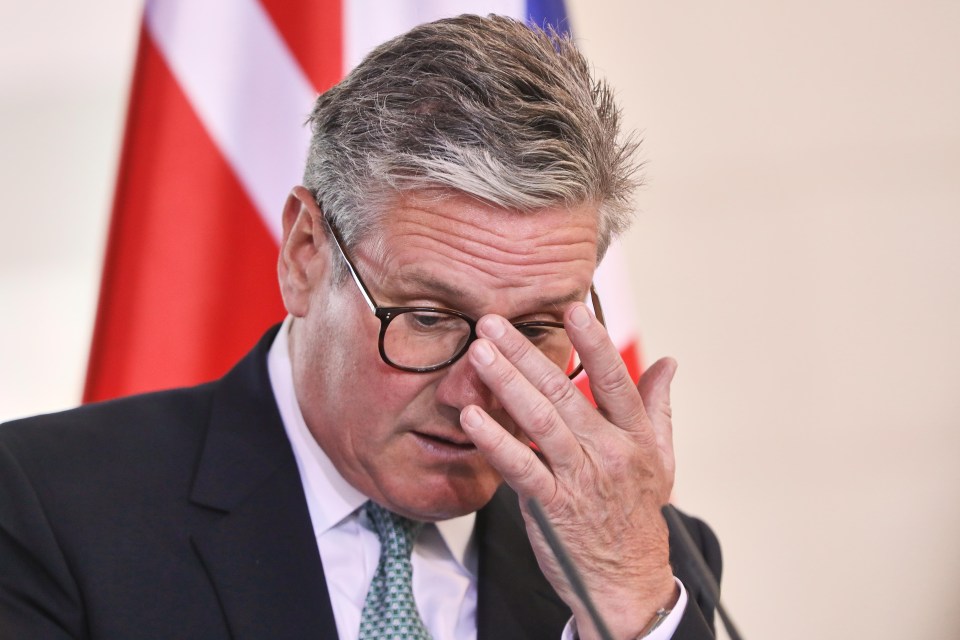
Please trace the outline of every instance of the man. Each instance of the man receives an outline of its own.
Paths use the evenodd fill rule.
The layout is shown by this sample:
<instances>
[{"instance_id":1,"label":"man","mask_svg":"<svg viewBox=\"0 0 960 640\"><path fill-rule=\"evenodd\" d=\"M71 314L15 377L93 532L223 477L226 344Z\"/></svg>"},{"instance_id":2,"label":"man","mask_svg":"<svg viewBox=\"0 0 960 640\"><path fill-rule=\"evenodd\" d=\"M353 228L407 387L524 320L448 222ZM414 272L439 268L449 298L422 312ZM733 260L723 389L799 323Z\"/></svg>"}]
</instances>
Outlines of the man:
<instances>
[{"instance_id":1,"label":"man","mask_svg":"<svg viewBox=\"0 0 960 640\"><path fill-rule=\"evenodd\" d=\"M0 437L0 636L18 638L380 638L392 610L403 610L406 638L597 638L600 631L565 577L528 511L530 498L542 504L614 638L711 638L712 606L687 568L690 559L670 545L660 509L669 499L673 478L669 388L676 364L661 359L635 388L595 312L587 306L594 270L613 236L626 226L629 193L634 181L633 142L618 139L619 117L608 87L592 79L585 61L568 40L507 19L466 16L419 27L377 49L341 83L319 98L311 118L313 138L303 186L294 188L284 207L278 274L288 317L222 380L201 386L120 400L5 425ZM717 574L720 553L710 530L692 519L687 522ZM597 410L577 391L571 379L580 365L589 375Z\"/></svg>"}]
</instances>

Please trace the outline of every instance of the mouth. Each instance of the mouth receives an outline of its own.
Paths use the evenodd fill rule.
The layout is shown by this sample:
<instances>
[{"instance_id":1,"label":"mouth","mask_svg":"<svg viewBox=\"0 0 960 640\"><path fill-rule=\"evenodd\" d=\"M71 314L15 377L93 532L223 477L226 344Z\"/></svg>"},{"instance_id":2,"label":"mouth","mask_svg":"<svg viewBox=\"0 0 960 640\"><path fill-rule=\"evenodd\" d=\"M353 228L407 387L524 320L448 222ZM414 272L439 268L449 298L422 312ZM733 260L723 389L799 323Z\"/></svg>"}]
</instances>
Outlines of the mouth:
<instances>
[{"instance_id":1,"label":"mouth","mask_svg":"<svg viewBox=\"0 0 960 640\"><path fill-rule=\"evenodd\" d=\"M412 431L412 435L417 438L420 443L428 448L456 452L468 453L477 451L475 445L462 434L454 435L443 435L416 431Z\"/></svg>"}]
</instances>

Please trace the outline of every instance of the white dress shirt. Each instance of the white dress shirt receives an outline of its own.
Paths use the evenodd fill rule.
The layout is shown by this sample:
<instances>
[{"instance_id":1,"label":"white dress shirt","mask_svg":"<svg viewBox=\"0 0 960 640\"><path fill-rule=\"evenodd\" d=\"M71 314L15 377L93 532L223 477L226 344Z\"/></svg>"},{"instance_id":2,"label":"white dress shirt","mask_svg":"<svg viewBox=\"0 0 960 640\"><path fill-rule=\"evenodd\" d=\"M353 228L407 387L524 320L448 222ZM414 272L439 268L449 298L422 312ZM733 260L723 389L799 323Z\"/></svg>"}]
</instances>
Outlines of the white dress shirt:
<instances>
[{"instance_id":1,"label":"white dress shirt","mask_svg":"<svg viewBox=\"0 0 960 640\"><path fill-rule=\"evenodd\" d=\"M343 478L307 428L295 395L287 336L291 320L288 316L269 351L267 363L272 388L286 432L296 459L321 559L340 640L358 639L361 614L368 589L379 562L380 546L378 537L360 508L368 499ZM476 640L477 552L473 537L475 512L464 516L424 526L415 543L412 556L414 593L418 609L434 640ZM686 603L686 593L680 581L680 598L673 612L647 640L667 640L672 637ZM576 636L572 620L562 634L565 640Z\"/></svg>"}]
</instances>

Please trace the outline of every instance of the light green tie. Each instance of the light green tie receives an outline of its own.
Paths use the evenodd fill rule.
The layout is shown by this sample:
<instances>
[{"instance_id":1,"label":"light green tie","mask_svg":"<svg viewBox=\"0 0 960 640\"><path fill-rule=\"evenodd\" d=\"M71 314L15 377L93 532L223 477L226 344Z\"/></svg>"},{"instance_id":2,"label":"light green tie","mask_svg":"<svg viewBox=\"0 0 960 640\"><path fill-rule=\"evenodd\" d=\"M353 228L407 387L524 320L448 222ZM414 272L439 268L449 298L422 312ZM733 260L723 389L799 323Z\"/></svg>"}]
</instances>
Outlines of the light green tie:
<instances>
[{"instance_id":1,"label":"light green tie","mask_svg":"<svg viewBox=\"0 0 960 640\"><path fill-rule=\"evenodd\" d=\"M359 640L430 640L430 636L417 609L413 594L411 556L414 540L424 524L403 517L388 510L373 502L367 502L364 508L378 535L381 545L380 559L364 603L360 624Z\"/></svg>"}]
</instances>

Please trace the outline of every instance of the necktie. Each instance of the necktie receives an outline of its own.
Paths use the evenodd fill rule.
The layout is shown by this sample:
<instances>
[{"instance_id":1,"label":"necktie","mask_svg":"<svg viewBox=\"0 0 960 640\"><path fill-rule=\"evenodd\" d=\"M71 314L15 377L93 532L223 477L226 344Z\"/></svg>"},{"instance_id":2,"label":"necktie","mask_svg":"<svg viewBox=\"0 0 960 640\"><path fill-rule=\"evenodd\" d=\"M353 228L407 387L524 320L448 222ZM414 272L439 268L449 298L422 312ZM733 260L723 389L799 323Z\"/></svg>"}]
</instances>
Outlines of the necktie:
<instances>
[{"instance_id":1,"label":"necktie","mask_svg":"<svg viewBox=\"0 0 960 640\"><path fill-rule=\"evenodd\" d=\"M411 555L414 541L423 524L400 516L373 502L367 502L364 508L378 535L381 545L380 559L365 601L361 616L359 640L430 640L430 636L417 609L413 593Z\"/></svg>"}]
</instances>

